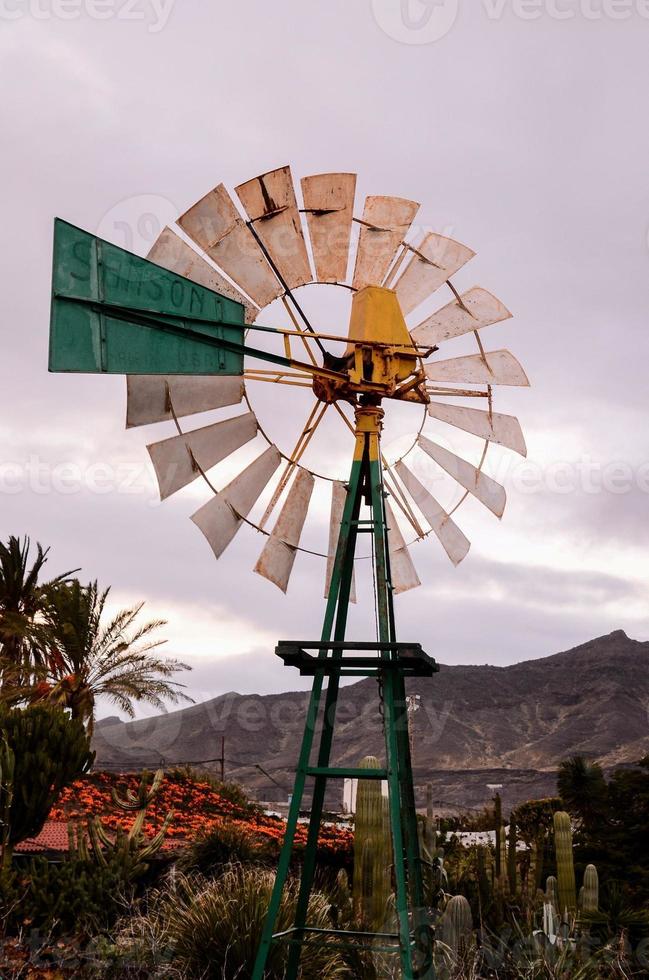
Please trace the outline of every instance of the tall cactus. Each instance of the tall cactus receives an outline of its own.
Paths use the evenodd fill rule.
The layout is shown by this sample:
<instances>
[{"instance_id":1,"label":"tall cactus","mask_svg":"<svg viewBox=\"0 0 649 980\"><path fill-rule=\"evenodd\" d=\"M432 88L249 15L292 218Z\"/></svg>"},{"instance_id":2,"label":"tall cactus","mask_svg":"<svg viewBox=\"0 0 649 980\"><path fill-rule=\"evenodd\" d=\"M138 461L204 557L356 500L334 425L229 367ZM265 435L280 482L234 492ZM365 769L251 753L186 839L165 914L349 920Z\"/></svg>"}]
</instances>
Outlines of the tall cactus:
<instances>
[{"instance_id":1,"label":"tall cactus","mask_svg":"<svg viewBox=\"0 0 649 980\"><path fill-rule=\"evenodd\" d=\"M526 899L528 906L532 906L535 902L537 890L538 851L538 842L534 841L530 844L529 851L529 859L525 884Z\"/></svg>"},{"instance_id":2,"label":"tall cactus","mask_svg":"<svg viewBox=\"0 0 649 980\"><path fill-rule=\"evenodd\" d=\"M594 912L598 910L599 900L599 887L597 867L590 863L586 868L584 874L582 894L582 902L581 907L583 912Z\"/></svg>"},{"instance_id":3,"label":"tall cactus","mask_svg":"<svg viewBox=\"0 0 649 980\"><path fill-rule=\"evenodd\" d=\"M387 800L383 797L380 780L363 778L358 780L354 834L354 846L353 898L356 915L362 923L371 928L380 931L386 917L386 912L391 890L391 836ZM380 768L379 760L372 756L367 756L360 761L359 768L368 770Z\"/></svg>"},{"instance_id":4,"label":"tall cactus","mask_svg":"<svg viewBox=\"0 0 649 980\"><path fill-rule=\"evenodd\" d=\"M496 879L501 879L503 871L501 864L502 853L501 846L502 824L502 804L500 794L496 793L494 800L494 818L495 840L495 875Z\"/></svg>"},{"instance_id":5,"label":"tall cactus","mask_svg":"<svg viewBox=\"0 0 649 980\"><path fill-rule=\"evenodd\" d=\"M576 909L577 902L573 852L571 823L569 814L564 811L557 811L553 816L558 886L559 910L560 917L564 916L566 912L573 913Z\"/></svg>"},{"instance_id":6,"label":"tall cactus","mask_svg":"<svg viewBox=\"0 0 649 980\"><path fill-rule=\"evenodd\" d=\"M518 893L517 866L517 826L513 815L510 819L507 858L507 870L510 895L514 896Z\"/></svg>"},{"instance_id":7,"label":"tall cactus","mask_svg":"<svg viewBox=\"0 0 649 980\"><path fill-rule=\"evenodd\" d=\"M456 895L449 899L439 924L439 933L444 943L448 946L458 955L464 957L470 945L473 931L473 923L470 905L467 899L462 895Z\"/></svg>"},{"instance_id":8,"label":"tall cactus","mask_svg":"<svg viewBox=\"0 0 649 980\"><path fill-rule=\"evenodd\" d=\"M480 904L481 918L485 911L490 904L492 899L492 884L487 869L487 850L484 846L478 845L476 851L477 872L478 892Z\"/></svg>"},{"instance_id":9,"label":"tall cactus","mask_svg":"<svg viewBox=\"0 0 649 980\"><path fill-rule=\"evenodd\" d=\"M14 791L15 756L6 738L0 732L0 854L3 867L10 856L10 851L8 847L10 835L10 817Z\"/></svg>"}]
</instances>

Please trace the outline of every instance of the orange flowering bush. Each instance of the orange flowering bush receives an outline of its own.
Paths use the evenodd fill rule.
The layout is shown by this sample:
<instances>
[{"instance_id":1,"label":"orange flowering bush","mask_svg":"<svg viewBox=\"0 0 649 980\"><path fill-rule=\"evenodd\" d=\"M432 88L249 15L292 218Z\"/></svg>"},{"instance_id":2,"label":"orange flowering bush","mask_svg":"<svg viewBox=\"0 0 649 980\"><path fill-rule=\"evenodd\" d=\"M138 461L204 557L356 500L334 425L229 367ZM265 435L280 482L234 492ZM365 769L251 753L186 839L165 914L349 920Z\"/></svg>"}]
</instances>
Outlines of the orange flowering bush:
<instances>
[{"instance_id":1,"label":"orange flowering bush","mask_svg":"<svg viewBox=\"0 0 649 980\"><path fill-rule=\"evenodd\" d=\"M167 840L190 841L219 825L234 826L259 842L281 844L285 833L285 821L281 818L265 814L259 807L232 802L220 793L209 780L173 772L166 776L158 793L148 807L144 830L146 835L153 835L159 830L166 815L170 810L174 810L174 818L166 833ZM113 830L120 828L128 831L132 822L132 815L116 809L111 797L112 787L122 792L126 787L137 792L140 776L135 774L116 774L104 772L92 772L75 781L64 790L49 815L50 820L81 821L92 815L100 816L106 828ZM351 853L353 836L350 831L331 824L323 824L319 842L319 850L331 858L343 859ZM300 823L296 837L297 848L306 844L307 826Z\"/></svg>"}]
</instances>

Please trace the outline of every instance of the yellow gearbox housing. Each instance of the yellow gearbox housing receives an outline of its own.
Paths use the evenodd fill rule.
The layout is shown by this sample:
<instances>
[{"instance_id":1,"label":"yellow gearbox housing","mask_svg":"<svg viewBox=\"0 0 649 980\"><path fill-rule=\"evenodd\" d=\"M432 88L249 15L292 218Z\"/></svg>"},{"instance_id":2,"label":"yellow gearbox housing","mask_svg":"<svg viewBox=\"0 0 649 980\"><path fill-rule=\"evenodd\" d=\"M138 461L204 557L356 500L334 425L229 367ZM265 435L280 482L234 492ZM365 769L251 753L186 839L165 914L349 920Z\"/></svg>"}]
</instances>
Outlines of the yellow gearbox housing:
<instances>
[{"instance_id":1,"label":"yellow gearbox housing","mask_svg":"<svg viewBox=\"0 0 649 980\"><path fill-rule=\"evenodd\" d=\"M349 370L350 380L356 384L366 381L395 385L409 377L417 368L417 358L413 351L411 338L395 292L388 288L370 285L359 290L353 296L346 355L354 355Z\"/></svg>"}]
</instances>

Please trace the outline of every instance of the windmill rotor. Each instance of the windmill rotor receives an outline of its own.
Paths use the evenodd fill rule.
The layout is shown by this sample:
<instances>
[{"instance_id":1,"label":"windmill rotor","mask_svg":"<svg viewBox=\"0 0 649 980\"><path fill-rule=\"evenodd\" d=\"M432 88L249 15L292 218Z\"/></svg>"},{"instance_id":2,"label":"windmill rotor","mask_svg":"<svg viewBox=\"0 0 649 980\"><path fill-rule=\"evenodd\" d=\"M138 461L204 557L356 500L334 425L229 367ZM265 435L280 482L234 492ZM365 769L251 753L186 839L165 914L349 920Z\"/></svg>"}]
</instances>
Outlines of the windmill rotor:
<instances>
[{"instance_id":1,"label":"windmill rotor","mask_svg":"<svg viewBox=\"0 0 649 980\"><path fill-rule=\"evenodd\" d=\"M433 231L409 241L418 203L391 196L367 196L359 214L355 210L356 174L346 173L314 174L300 179L301 203L288 165L246 181L235 188L239 206L221 183L179 216L176 228L166 227L149 251L148 260L243 305L248 344L260 337L280 342L286 363L271 367L247 358L241 377L129 375L127 381L127 428L172 420L177 433L147 446L163 500L200 477L209 485L210 496L192 516L218 559L245 522L267 536L254 570L286 592L297 551L310 551L300 544L316 479L328 480L332 492L330 545L319 552L328 562L328 582L343 482L305 464L305 453L317 443L319 423L330 411L354 431L343 405L404 403L420 404L425 417L409 448L392 464L382 460L390 499L390 534L396 592L420 585L409 551L411 544L430 535L438 539L453 565L465 558L470 543L451 516L469 496L500 518L505 506L505 490L482 470L490 443L526 455L525 441L517 418L493 411L494 388L530 384L520 364L508 350L485 350L481 331L512 316L505 305L481 285L459 292L451 279L476 255L470 247ZM283 385L288 399L291 387L313 393L313 405L294 447L277 446L252 407L250 392L256 385ZM313 284L343 287L351 294L351 315L346 337L326 324L312 324L294 292ZM416 450L457 486L462 496L453 508L445 509L416 473L409 456ZM219 490L212 484L207 471L259 435L265 449ZM479 461L473 465L429 437L429 427L462 430L483 443ZM274 301L282 302L287 325L279 331L263 327L263 311ZM201 427L200 414L218 409L236 409L239 414ZM478 352L453 354L453 341L473 334ZM441 295L440 306L422 320L417 311ZM262 514L255 516L257 505L273 485Z\"/></svg>"}]
</instances>

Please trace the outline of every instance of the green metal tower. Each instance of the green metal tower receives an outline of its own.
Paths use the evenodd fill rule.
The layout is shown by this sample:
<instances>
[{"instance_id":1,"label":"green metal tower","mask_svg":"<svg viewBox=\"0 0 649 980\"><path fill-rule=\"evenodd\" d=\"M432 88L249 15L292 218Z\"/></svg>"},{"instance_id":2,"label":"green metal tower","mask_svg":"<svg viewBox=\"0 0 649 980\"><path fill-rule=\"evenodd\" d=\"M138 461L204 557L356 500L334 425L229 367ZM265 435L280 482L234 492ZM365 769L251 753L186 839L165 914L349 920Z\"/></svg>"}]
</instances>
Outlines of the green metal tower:
<instances>
[{"instance_id":1,"label":"green metal tower","mask_svg":"<svg viewBox=\"0 0 649 980\"><path fill-rule=\"evenodd\" d=\"M379 434L384 410L365 396L356 408L356 443L321 637L315 642L280 642L276 651L285 663L314 678L276 881L252 978L262 980L271 944L287 942L290 946L286 978L292 980L298 976L301 948L307 943L322 943L342 947L369 945L375 951L399 954L403 978L433 978L432 935L424 902L409 743L405 680L409 676L431 676L437 669L435 662L423 652L418 644L397 643L396 639ZM393 849L397 931L378 934L309 928L307 910L315 872L317 844L328 779L373 778L387 781ZM341 677L377 677L385 740L386 768L374 770L332 767L330 763ZM359 533L372 535L379 642L349 642L345 640L355 552ZM298 820L308 780L314 786L295 922L290 930L280 933L274 931L282 894L287 879ZM369 507L369 519L361 519L363 502Z\"/></svg>"}]
</instances>

